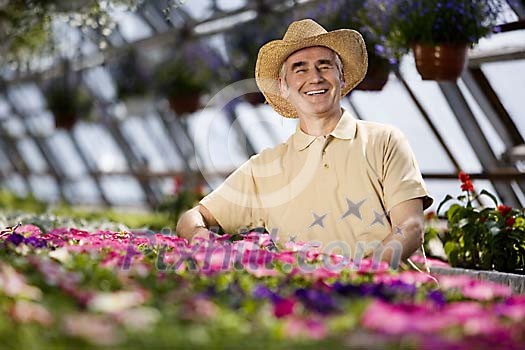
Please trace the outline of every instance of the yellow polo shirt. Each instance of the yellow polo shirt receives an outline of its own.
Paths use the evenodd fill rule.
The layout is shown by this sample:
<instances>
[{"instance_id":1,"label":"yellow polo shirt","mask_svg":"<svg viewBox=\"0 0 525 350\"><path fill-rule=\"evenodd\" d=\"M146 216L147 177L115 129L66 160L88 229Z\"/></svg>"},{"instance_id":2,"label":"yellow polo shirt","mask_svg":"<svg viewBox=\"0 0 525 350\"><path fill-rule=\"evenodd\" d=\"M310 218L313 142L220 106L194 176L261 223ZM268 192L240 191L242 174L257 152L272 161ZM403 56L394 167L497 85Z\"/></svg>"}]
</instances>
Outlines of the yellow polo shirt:
<instances>
[{"instance_id":1,"label":"yellow polo shirt","mask_svg":"<svg viewBox=\"0 0 525 350\"><path fill-rule=\"evenodd\" d=\"M317 137L305 134L300 128L285 142L252 157L226 179L224 183L199 202L207 208L226 232L234 233L247 228L263 227L277 235L280 243L291 241L318 242L325 246L335 242L344 242L353 250L357 242L382 241L392 230L387 213L397 204L413 198L422 198L426 210L434 201L428 194L415 158L406 138L398 129L388 125L354 119L349 112L343 110L343 115L335 128L329 135Z\"/></svg>"}]
</instances>

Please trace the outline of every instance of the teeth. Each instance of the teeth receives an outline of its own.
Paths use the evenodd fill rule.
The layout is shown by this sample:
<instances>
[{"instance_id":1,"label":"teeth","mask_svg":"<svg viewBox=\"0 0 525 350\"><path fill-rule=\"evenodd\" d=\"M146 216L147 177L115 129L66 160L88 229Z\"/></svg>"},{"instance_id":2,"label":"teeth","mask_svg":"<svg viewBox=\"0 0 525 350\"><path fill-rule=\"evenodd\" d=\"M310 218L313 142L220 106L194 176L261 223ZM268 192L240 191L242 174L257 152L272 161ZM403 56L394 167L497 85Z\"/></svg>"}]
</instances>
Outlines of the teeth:
<instances>
[{"instance_id":1,"label":"teeth","mask_svg":"<svg viewBox=\"0 0 525 350\"><path fill-rule=\"evenodd\" d=\"M328 90L318 90L316 91L310 91L305 94L309 95L312 95L325 93Z\"/></svg>"}]
</instances>

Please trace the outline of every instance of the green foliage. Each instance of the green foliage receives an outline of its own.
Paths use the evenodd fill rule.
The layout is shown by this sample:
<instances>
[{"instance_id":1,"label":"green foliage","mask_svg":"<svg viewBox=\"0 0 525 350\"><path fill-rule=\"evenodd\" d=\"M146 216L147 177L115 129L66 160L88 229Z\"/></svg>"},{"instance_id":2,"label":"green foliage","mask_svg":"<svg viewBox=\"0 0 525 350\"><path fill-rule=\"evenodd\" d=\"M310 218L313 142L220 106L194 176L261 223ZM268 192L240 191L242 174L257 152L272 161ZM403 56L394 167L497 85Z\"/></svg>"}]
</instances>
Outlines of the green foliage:
<instances>
[{"instance_id":1,"label":"green foliage","mask_svg":"<svg viewBox=\"0 0 525 350\"><path fill-rule=\"evenodd\" d=\"M39 214L45 212L47 209L47 204L37 199L32 193L27 196L18 196L8 191L4 190L0 190L0 208L4 211L8 210L13 211L22 211L35 213Z\"/></svg>"},{"instance_id":2,"label":"green foliage","mask_svg":"<svg viewBox=\"0 0 525 350\"><path fill-rule=\"evenodd\" d=\"M458 197L459 203L452 204L444 214L448 222L448 229L442 237L445 252L451 265L459 267L486 270L495 270L516 273L525 273L525 209L512 208L501 205L495 207L477 208L472 205L474 198L470 194ZM479 194L489 196L495 201L494 196L484 190ZM453 198L448 195L443 202L449 201Z\"/></svg>"}]
</instances>

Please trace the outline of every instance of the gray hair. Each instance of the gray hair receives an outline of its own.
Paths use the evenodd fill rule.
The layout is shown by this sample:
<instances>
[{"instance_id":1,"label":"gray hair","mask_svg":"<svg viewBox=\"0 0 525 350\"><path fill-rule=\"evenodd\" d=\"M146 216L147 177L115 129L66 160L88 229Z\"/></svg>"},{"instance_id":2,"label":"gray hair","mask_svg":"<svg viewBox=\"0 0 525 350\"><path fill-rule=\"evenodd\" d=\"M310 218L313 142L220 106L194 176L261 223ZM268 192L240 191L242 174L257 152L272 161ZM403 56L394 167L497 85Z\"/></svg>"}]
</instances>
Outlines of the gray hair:
<instances>
[{"instance_id":1,"label":"gray hair","mask_svg":"<svg viewBox=\"0 0 525 350\"><path fill-rule=\"evenodd\" d=\"M344 77L343 76L343 68L342 61L340 57L337 53L332 50L335 56L335 62L337 69L338 69L340 78ZM286 78L286 60L285 60L280 68L279 77L283 82L287 87Z\"/></svg>"}]
</instances>

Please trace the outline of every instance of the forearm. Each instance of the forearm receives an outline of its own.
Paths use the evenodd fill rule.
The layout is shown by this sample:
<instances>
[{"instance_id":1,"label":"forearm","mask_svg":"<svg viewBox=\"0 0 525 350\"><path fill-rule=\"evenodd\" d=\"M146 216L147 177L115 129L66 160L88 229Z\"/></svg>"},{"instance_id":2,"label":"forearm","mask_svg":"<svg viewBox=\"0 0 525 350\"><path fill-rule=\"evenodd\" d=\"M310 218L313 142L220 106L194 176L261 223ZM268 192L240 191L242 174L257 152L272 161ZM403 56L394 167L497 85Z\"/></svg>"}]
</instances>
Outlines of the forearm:
<instances>
[{"instance_id":1,"label":"forearm","mask_svg":"<svg viewBox=\"0 0 525 350\"><path fill-rule=\"evenodd\" d=\"M181 237L186 239L191 240L193 237L199 230L202 231L202 229L207 229L208 226L204 217L200 211L199 207L195 207L190 210L184 213L179 219L176 228L176 233Z\"/></svg>"},{"instance_id":2,"label":"forearm","mask_svg":"<svg viewBox=\"0 0 525 350\"><path fill-rule=\"evenodd\" d=\"M381 242L381 247L377 249L382 253L381 260L387 262L393 266L397 265L399 261L404 261L408 258L422 245L424 237L422 220L415 218L404 223L403 225L394 227L391 233Z\"/></svg>"}]
</instances>

